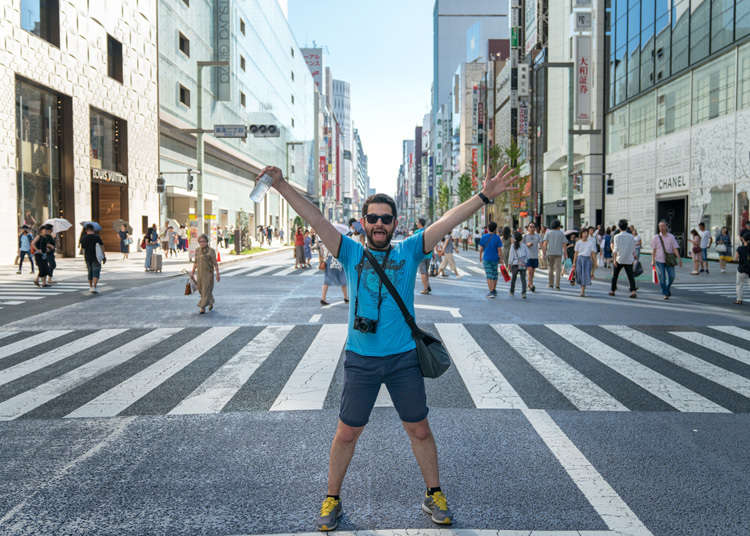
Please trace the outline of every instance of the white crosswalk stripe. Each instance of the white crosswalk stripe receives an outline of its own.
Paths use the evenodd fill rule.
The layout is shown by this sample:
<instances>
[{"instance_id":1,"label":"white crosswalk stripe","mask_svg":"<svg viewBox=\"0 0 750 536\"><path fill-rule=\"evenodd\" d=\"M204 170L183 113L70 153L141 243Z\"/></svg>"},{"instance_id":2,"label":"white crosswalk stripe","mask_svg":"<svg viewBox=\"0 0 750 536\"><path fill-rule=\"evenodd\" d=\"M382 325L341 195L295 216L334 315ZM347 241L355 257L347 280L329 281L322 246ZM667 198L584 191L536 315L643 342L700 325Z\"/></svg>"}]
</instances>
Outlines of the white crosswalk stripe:
<instances>
[{"instance_id":1,"label":"white crosswalk stripe","mask_svg":"<svg viewBox=\"0 0 750 536\"><path fill-rule=\"evenodd\" d=\"M84 405L67 415L67 417L96 417L115 416L199 357L237 329L237 327L219 327L210 329L193 340L185 344L165 357Z\"/></svg>"},{"instance_id":2,"label":"white crosswalk stripe","mask_svg":"<svg viewBox=\"0 0 750 536\"><path fill-rule=\"evenodd\" d=\"M602 363L624 376L628 377L630 380L680 411L697 412L728 412L726 409L638 362L571 325L550 325L550 329Z\"/></svg>"},{"instance_id":3,"label":"white crosswalk stripe","mask_svg":"<svg viewBox=\"0 0 750 536\"><path fill-rule=\"evenodd\" d=\"M38 333L21 330L0 331L0 340L21 337L0 347L0 420L16 419L30 412L37 418L48 412L69 417L114 417L132 406L135 413L166 396L163 414L209 414L246 408L272 411L332 409L339 399L328 392L341 387L341 358L347 334L346 325L325 324L321 326L298 326L311 337L307 347L300 348L297 337L290 336L295 325L267 326L249 341L238 327L214 327L196 334L194 338L151 358L152 349L184 330L177 328L157 329L128 338L125 328L82 332L76 339L68 329ZM559 393L580 411L628 411L630 405L620 387L623 377L680 411L723 413L730 411L750 412L750 373L729 370L699 357L703 347L749 365L750 351L698 332L663 331L695 344L695 351L684 351L654 334L623 326L601 326L610 334L622 340L622 345L604 341L572 325L548 325L548 337L561 338L585 352L572 361L567 353L559 354L553 340L540 341L518 324L490 324L498 338L493 341L476 338L464 324L435 324L452 358L456 371L440 379L442 388L460 389L469 394L471 408L528 409L539 396L524 393L523 374L538 373L537 388ZM705 382L701 394L625 354L645 351L653 357L696 375L694 381ZM124 341L72 368L64 366L65 361L108 341L117 335ZM219 342L243 339L231 356L220 357L212 353ZM746 340L748 330L734 326L711 326L712 330ZM265 392L258 396L245 388L262 369ZM557 395L533 409L570 409ZM381 386L375 403L376 407L394 407L385 386ZM491 345L504 341L515 355L496 357ZM176 375L194 362L195 377L180 392L179 382L187 382L187 375ZM598 362L599 371L594 378L580 360ZM132 373L119 365L133 365L148 355L149 361ZM711 385L721 386L721 402L712 399ZM2 369L3 358L23 359ZM54 412L56 399L64 400L63 411ZM50 378L51 364L62 372ZM650 398L654 411L665 407ZM737 395L726 399L726 390ZM530 368L516 368L524 361ZM105 385L96 391L97 381ZM285 372L278 372L281 361Z\"/></svg>"},{"instance_id":4,"label":"white crosswalk stripe","mask_svg":"<svg viewBox=\"0 0 750 536\"><path fill-rule=\"evenodd\" d=\"M58 296L67 293L84 291L89 289L88 282L77 282L62 281L55 283L50 288L37 288L33 283L33 279L16 279L9 278L5 279L0 279L0 305L6 306L17 305L21 305L29 301L35 301L54 296ZM106 283L100 283L98 287L105 287Z\"/></svg>"},{"instance_id":5,"label":"white crosswalk stripe","mask_svg":"<svg viewBox=\"0 0 750 536\"><path fill-rule=\"evenodd\" d=\"M245 274L244 273L245 277L254 277L266 274L269 272L279 269L279 265L272 265L270 266L266 266L255 271Z\"/></svg>"},{"instance_id":6,"label":"white crosswalk stripe","mask_svg":"<svg viewBox=\"0 0 750 536\"><path fill-rule=\"evenodd\" d=\"M202 383L199 387L169 413L173 414L194 414L219 412L231 398L246 382L271 353L289 333L291 326L270 326L250 341L236 354L219 369Z\"/></svg>"}]
</instances>

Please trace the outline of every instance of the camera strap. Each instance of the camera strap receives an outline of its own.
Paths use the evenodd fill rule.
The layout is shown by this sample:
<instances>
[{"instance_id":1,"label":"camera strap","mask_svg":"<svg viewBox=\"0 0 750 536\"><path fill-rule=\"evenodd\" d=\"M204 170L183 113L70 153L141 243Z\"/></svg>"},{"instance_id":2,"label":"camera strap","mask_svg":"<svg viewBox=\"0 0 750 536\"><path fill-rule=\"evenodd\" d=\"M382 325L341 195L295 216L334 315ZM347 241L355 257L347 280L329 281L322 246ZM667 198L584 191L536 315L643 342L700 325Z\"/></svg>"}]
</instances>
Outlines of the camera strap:
<instances>
[{"instance_id":1,"label":"camera strap","mask_svg":"<svg viewBox=\"0 0 750 536\"><path fill-rule=\"evenodd\" d=\"M365 256L379 276L380 280L378 291L377 320L379 323L380 317L380 310L382 302L382 295L383 277L379 275L384 273L383 268L386 264L392 248L389 247L384 258L382 267L375 258L368 250L365 245L363 255L361 261L357 266L358 276L356 291L354 317L358 317L358 306L359 290L362 272L364 266Z\"/></svg>"},{"instance_id":2,"label":"camera strap","mask_svg":"<svg viewBox=\"0 0 750 536\"><path fill-rule=\"evenodd\" d=\"M417 338L421 333L413 317L407 308L394 285L392 283L383 269L375 259L373 255L365 247L364 254L368 259L378 275L381 281L381 284L384 284L401 311L407 324L412 332L413 337Z\"/></svg>"}]
</instances>

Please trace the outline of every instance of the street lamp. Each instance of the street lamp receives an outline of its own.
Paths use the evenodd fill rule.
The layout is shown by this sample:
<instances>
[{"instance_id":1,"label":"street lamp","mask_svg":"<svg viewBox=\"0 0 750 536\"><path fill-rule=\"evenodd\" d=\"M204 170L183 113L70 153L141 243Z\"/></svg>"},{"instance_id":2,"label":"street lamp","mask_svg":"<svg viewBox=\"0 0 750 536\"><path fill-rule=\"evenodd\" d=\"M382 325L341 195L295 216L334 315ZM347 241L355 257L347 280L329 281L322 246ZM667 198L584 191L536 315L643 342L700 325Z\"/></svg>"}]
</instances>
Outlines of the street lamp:
<instances>
[{"instance_id":1,"label":"street lamp","mask_svg":"<svg viewBox=\"0 0 750 536\"><path fill-rule=\"evenodd\" d=\"M229 61L197 61L197 84L198 88L197 107L197 126L196 159L198 171L197 184L197 215L199 230L200 234L204 232L204 195L203 186L204 164L204 139L202 109L202 73L204 67L229 67Z\"/></svg>"}]
</instances>

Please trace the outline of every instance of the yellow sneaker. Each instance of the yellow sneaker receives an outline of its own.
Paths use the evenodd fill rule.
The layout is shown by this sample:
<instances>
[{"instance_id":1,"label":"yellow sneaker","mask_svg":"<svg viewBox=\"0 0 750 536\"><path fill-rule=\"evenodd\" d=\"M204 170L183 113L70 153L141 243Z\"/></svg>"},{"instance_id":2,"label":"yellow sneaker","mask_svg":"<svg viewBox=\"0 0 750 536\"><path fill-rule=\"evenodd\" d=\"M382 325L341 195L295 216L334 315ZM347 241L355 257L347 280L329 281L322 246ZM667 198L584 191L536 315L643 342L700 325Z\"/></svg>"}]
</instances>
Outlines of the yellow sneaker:
<instances>
[{"instance_id":1,"label":"yellow sneaker","mask_svg":"<svg viewBox=\"0 0 750 536\"><path fill-rule=\"evenodd\" d=\"M447 499L441 490L431 494L426 493L424 501L422 505L422 510L431 515L431 518L434 523L442 525L448 525L452 524L453 515L449 509L447 503Z\"/></svg>"},{"instance_id":2,"label":"yellow sneaker","mask_svg":"<svg viewBox=\"0 0 750 536\"><path fill-rule=\"evenodd\" d=\"M326 497L322 504L319 519L318 517L317 528L320 531L331 531L336 529L338 524L338 519L343 515L341 499L337 500L331 497Z\"/></svg>"}]
</instances>

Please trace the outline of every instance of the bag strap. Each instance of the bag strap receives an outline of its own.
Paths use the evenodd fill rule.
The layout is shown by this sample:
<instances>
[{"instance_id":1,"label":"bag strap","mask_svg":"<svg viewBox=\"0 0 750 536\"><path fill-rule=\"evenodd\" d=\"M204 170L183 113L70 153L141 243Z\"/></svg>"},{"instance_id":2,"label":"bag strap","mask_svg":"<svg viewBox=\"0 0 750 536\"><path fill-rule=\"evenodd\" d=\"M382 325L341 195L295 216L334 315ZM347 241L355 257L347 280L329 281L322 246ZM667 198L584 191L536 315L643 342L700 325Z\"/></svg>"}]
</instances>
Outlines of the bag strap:
<instances>
[{"instance_id":1,"label":"bag strap","mask_svg":"<svg viewBox=\"0 0 750 536\"><path fill-rule=\"evenodd\" d=\"M665 256L665 258L667 253L666 249L661 233L658 233L658 236L662 245L662 246ZM669 252L670 254L674 254L674 249L673 247L673 251Z\"/></svg>"},{"instance_id":2,"label":"bag strap","mask_svg":"<svg viewBox=\"0 0 750 536\"><path fill-rule=\"evenodd\" d=\"M392 283L379 263L368 249L365 246L364 250L364 254L386 288L398 306L402 313L407 324L411 329L413 337L417 338L420 332L413 317L404 303L397 290Z\"/></svg>"}]
</instances>

